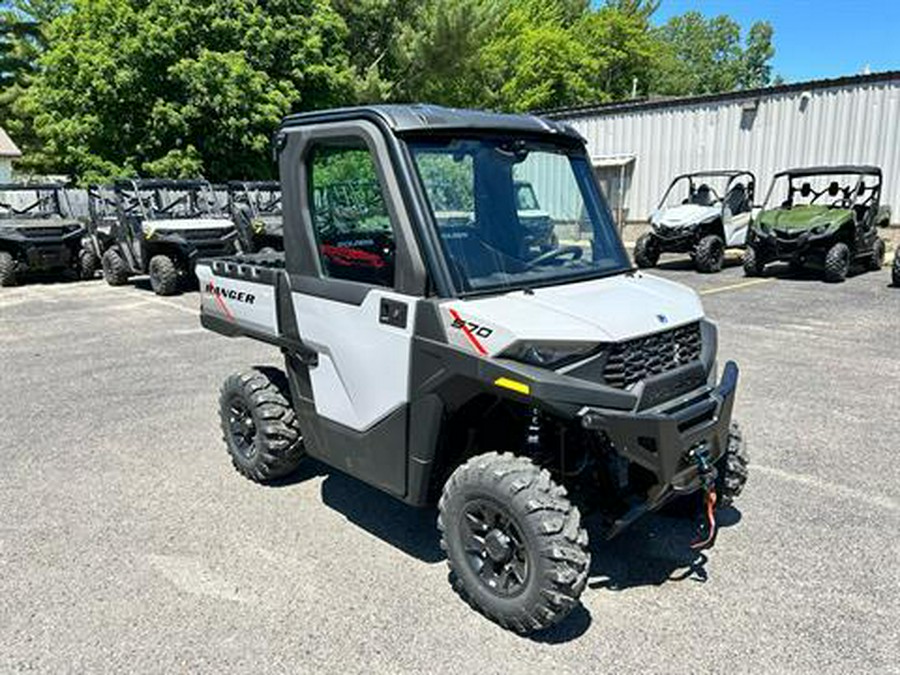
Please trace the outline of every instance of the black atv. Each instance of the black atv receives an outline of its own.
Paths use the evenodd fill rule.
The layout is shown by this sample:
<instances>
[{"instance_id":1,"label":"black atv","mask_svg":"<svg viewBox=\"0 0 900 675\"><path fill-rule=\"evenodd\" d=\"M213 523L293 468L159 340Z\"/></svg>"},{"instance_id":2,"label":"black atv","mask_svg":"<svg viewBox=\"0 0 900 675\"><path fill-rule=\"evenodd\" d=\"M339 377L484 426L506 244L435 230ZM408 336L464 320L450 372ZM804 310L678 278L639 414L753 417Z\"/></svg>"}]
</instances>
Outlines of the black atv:
<instances>
[{"instance_id":1,"label":"black atv","mask_svg":"<svg viewBox=\"0 0 900 675\"><path fill-rule=\"evenodd\" d=\"M890 207L881 204L882 174L880 168L872 166L829 166L787 170L775 175L762 211L751 225L743 263L746 276L760 276L767 264L777 261L789 262L793 270L799 272L806 266L822 270L826 282L842 282L848 275L854 262L862 263L869 270L880 270L885 256L885 244L876 231L878 227L886 227L890 221Z\"/></svg>"},{"instance_id":2,"label":"black atv","mask_svg":"<svg viewBox=\"0 0 900 675\"><path fill-rule=\"evenodd\" d=\"M31 272L73 272L80 278L92 278L96 271L96 259L83 244L85 229L72 214L64 187L55 183L33 183L29 184L0 184L0 286L13 286L21 275Z\"/></svg>"}]
</instances>

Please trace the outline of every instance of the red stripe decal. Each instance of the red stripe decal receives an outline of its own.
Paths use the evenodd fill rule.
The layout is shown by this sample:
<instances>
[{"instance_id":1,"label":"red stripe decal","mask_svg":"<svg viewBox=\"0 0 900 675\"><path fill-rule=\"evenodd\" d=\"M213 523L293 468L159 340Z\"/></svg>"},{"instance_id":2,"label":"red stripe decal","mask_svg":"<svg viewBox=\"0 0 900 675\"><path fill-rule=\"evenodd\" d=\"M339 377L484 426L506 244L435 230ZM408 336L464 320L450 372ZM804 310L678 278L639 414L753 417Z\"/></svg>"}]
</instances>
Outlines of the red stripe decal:
<instances>
[{"instance_id":1,"label":"red stripe decal","mask_svg":"<svg viewBox=\"0 0 900 675\"><path fill-rule=\"evenodd\" d=\"M232 313L222 298L218 293L212 292L212 294L218 305L223 312L229 320L233 321L234 317Z\"/></svg>"},{"instance_id":2,"label":"red stripe decal","mask_svg":"<svg viewBox=\"0 0 900 675\"><path fill-rule=\"evenodd\" d=\"M482 356L487 356L488 352L478 340L465 322L454 309L450 308L449 312L453 319L460 324L461 329L469 341Z\"/></svg>"}]
</instances>

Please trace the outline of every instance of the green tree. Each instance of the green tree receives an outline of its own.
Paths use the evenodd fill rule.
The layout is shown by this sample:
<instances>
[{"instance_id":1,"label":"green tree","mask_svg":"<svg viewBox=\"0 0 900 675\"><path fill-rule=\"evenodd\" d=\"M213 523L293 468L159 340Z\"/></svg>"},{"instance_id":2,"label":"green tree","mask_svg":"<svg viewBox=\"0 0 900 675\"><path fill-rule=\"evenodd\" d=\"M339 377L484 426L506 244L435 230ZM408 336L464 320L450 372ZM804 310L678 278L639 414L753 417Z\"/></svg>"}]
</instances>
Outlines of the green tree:
<instances>
[{"instance_id":1,"label":"green tree","mask_svg":"<svg viewBox=\"0 0 900 675\"><path fill-rule=\"evenodd\" d=\"M84 180L135 172L179 175L198 171L215 180L237 177L270 175L273 170L270 155L270 135L282 117L292 111L343 104L354 97L354 78L345 49L346 25L326 1L318 0L269 0L265 3L242 0L149 0L139 3L126 0L74 0L71 11L55 19L47 29L51 46L40 60L41 70L23 98L22 115L32 118L43 147L39 160L45 167L64 171Z\"/></svg>"},{"instance_id":2,"label":"green tree","mask_svg":"<svg viewBox=\"0 0 900 675\"><path fill-rule=\"evenodd\" d=\"M771 42L772 30L768 23L756 22L749 31L746 49L742 43L740 26L730 17L722 15L707 19L698 12L693 11L672 18L656 32L661 48L660 56L651 86L654 93L673 95L688 95L718 93L753 86L765 86L771 81L771 68L768 64L774 52Z\"/></svg>"}]
</instances>

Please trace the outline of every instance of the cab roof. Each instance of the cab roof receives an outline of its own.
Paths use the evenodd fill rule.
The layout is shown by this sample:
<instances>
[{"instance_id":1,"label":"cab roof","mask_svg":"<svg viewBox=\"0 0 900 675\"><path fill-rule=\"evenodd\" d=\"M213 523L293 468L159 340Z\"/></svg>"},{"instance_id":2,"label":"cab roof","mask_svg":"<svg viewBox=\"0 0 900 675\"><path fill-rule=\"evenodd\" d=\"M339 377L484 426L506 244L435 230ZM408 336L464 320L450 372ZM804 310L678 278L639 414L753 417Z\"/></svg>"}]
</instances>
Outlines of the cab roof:
<instances>
[{"instance_id":1,"label":"cab roof","mask_svg":"<svg viewBox=\"0 0 900 675\"><path fill-rule=\"evenodd\" d=\"M880 167L872 165L833 165L829 166L823 166L805 167L785 170L777 173L775 176L788 176L797 177L823 175L852 174L869 175L876 175L880 177L882 173Z\"/></svg>"},{"instance_id":2,"label":"cab roof","mask_svg":"<svg viewBox=\"0 0 900 675\"><path fill-rule=\"evenodd\" d=\"M583 143L583 138L568 124L546 119L532 115L499 113L477 110L450 108L427 104L411 104L407 105L378 105L351 107L295 114L285 118L282 123L282 129L311 124L364 119L379 123L398 135L434 132L438 133L463 131L513 133L536 135L556 135Z\"/></svg>"}]
</instances>

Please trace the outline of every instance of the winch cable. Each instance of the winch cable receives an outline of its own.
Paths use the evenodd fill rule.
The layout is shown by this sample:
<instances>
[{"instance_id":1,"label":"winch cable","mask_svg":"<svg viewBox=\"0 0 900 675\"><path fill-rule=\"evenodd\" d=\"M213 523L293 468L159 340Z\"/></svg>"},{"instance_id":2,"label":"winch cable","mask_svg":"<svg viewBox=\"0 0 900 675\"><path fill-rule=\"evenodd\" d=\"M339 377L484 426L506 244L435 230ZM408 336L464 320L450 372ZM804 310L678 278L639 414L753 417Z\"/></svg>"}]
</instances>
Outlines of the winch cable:
<instances>
[{"instance_id":1,"label":"winch cable","mask_svg":"<svg viewBox=\"0 0 900 675\"><path fill-rule=\"evenodd\" d=\"M717 529L715 514L716 494L715 490L708 490L705 495L705 513L707 532L706 538L700 537L691 543L690 547L695 550L700 550L711 546L715 538Z\"/></svg>"}]
</instances>

